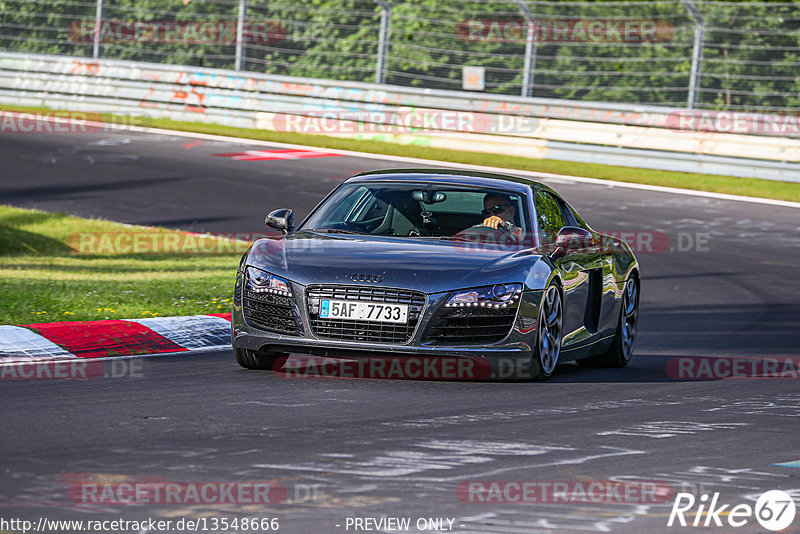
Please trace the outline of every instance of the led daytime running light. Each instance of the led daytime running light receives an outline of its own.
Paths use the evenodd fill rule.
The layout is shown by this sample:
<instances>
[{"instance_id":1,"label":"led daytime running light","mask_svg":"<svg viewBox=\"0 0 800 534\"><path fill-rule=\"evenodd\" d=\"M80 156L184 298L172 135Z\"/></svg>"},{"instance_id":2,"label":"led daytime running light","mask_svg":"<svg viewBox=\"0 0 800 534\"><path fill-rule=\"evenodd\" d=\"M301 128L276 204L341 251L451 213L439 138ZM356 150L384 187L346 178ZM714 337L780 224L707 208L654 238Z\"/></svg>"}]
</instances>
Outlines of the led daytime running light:
<instances>
[{"instance_id":1,"label":"led daytime running light","mask_svg":"<svg viewBox=\"0 0 800 534\"><path fill-rule=\"evenodd\" d=\"M491 295L492 291L496 286L492 286L473 290L467 290L455 292L443 306L447 308L483 308L498 309L516 306L521 296L522 290L520 284L506 284L514 287L511 297L504 301L500 302L492 302L491 297L482 296L480 292L485 291L486 295ZM459 297L468 294L474 294L478 300L470 302L458 301L453 302Z\"/></svg>"},{"instance_id":2,"label":"led daytime running light","mask_svg":"<svg viewBox=\"0 0 800 534\"><path fill-rule=\"evenodd\" d=\"M264 271L249 266L246 271L247 277L247 289L256 293L266 293L288 297L292 295L290 286L288 281Z\"/></svg>"}]
</instances>

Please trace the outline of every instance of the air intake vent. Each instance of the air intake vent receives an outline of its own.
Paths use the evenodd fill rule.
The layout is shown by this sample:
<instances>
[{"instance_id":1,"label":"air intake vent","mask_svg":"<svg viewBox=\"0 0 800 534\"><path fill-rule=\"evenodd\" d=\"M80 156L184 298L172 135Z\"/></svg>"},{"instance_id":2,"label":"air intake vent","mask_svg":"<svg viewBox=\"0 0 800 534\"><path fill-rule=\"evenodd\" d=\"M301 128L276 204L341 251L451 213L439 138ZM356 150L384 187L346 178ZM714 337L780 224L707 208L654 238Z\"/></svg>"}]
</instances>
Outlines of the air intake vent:
<instances>
[{"instance_id":1,"label":"air intake vent","mask_svg":"<svg viewBox=\"0 0 800 534\"><path fill-rule=\"evenodd\" d=\"M243 308L245 321L250 325L263 330L290 335L301 335L302 331L300 324L298 311L296 305L288 297L266 293L257 293L244 289Z\"/></svg>"},{"instance_id":2,"label":"air intake vent","mask_svg":"<svg viewBox=\"0 0 800 534\"><path fill-rule=\"evenodd\" d=\"M584 323L587 329L591 332L596 332L598 328L602 301L602 270L600 268L588 270L589 279L588 282L588 296L584 319Z\"/></svg>"},{"instance_id":3,"label":"air intake vent","mask_svg":"<svg viewBox=\"0 0 800 534\"><path fill-rule=\"evenodd\" d=\"M429 342L434 342L441 345L458 345L487 344L502 341L509 333L514 323L518 307L518 303L515 307L498 309L481 307L459 308L444 308L438 312L432 321L424 341Z\"/></svg>"}]
</instances>

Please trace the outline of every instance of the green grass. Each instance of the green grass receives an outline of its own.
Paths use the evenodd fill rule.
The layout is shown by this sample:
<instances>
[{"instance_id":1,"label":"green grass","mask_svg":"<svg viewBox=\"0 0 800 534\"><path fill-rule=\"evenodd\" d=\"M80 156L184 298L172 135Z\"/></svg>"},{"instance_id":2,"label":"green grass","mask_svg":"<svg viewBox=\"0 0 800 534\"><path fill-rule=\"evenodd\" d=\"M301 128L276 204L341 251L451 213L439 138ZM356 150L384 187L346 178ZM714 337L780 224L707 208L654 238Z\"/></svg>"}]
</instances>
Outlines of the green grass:
<instances>
[{"instance_id":1,"label":"green grass","mask_svg":"<svg viewBox=\"0 0 800 534\"><path fill-rule=\"evenodd\" d=\"M306 145L319 147L434 160L578 176L645 184L800 202L800 184L767 180L703 174L654 170L596 164L551 160L544 160L484 153L459 151L414 145L404 145L373 140L348 139L319 135L259 130L200 123L181 122L168 119L145 119L139 122L143 126L276 142ZM12 111L44 112L47 108L31 108L0 105L0 109ZM126 117L106 115L106 119L126 124L130 122Z\"/></svg>"},{"instance_id":2,"label":"green grass","mask_svg":"<svg viewBox=\"0 0 800 534\"><path fill-rule=\"evenodd\" d=\"M215 253L193 253L198 240L182 232L129 226L101 220L80 218L57 213L48 213L0 205L0 324L26 324L40 322L133 318L230 312L232 291L238 260L247 244L219 239L204 238L202 249L214 249ZM120 248L103 248L101 236L138 235L149 238L134 250L133 242L119 241ZM170 235L178 243L167 253L154 252L147 243L161 242ZM82 250L80 236L94 238L94 247L86 247L91 241L85 239Z\"/></svg>"}]
</instances>

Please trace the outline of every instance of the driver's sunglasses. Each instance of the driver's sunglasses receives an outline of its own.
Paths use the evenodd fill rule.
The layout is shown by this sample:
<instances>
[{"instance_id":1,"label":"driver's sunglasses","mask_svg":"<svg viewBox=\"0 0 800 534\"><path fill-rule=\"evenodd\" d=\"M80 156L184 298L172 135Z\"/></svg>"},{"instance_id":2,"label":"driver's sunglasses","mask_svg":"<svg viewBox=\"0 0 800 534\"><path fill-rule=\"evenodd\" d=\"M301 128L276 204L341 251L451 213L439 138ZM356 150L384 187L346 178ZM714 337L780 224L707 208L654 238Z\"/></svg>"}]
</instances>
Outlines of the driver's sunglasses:
<instances>
[{"instance_id":1,"label":"driver's sunglasses","mask_svg":"<svg viewBox=\"0 0 800 534\"><path fill-rule=\"evenodd\" d=\"M496 205L489 208L482 210L481 214L484 216L489 216L490 214L494 215L498 215L504 212L506 209L511 207L511 205Z\"/></svg>"}]
</instances>

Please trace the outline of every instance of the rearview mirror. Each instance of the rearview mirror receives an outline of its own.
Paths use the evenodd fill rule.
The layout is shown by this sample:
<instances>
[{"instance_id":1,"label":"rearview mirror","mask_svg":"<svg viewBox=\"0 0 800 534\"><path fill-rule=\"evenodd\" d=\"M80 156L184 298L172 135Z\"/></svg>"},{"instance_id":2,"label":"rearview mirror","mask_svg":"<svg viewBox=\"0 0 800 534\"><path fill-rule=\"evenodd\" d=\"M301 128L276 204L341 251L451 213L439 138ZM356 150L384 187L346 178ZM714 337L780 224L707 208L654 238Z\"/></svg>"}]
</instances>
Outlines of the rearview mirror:
<instances>
[{"instance_id":1,"label":"rearview mirror","mask_svg":"<svg viewBox=\"0 0 800 534\"><path fill-rule=\"evenodd\" d=\"M294 231L294 224L293 211L287 208L283 208L270 212L265 219L265 223L267 227L280 230L285 234L290 233Z\"/></svg>"},{"instance_id":2,"label":"rearview mirror","mask_svg":"<svg viewBox=\"0 0 800 534\"><path fill-rule=\"evenodd\" d=\"M439 203L444 201L447 197L445 193L440 191L424 190L413 190L412 193L412 199L428 204Z\"/></svg>"},{"instance_id":3,"label":"rearview mirror","mask_svg":"<svg viewBox=\"0 0 800 534\"><path fill-rule=\"evenodd\" d=\"M557 234L555 242L555 252L562 254L568 252L576 252L583 251L595 245L594 235L589 231L580 227L570 226L564 226Z\"/></svg>"}]
</instances>

